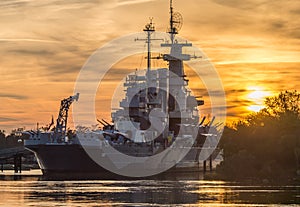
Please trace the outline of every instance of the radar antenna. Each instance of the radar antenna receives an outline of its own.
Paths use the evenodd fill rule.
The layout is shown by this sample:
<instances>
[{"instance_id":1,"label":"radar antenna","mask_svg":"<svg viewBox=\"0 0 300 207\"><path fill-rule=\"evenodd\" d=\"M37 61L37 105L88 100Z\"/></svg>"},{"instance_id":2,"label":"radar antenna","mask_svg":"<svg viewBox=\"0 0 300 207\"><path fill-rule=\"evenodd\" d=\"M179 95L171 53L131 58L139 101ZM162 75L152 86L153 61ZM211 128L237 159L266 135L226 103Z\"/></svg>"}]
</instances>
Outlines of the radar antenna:
<instances>
[{"instance_id":1,"label":"radar antenna","mask_svg":"<svg viewBox=\"0 0 300 207\"><path fill-rule=\"evenodd\" d=\"M177 35L178 33L181 28L183 24L183 19L182 15L178 12L173 12L172 0L170 0L170 27L168 31L168 32L171 36L171 41L173 44L176 33Z\"/></svg>"}]
</instances>

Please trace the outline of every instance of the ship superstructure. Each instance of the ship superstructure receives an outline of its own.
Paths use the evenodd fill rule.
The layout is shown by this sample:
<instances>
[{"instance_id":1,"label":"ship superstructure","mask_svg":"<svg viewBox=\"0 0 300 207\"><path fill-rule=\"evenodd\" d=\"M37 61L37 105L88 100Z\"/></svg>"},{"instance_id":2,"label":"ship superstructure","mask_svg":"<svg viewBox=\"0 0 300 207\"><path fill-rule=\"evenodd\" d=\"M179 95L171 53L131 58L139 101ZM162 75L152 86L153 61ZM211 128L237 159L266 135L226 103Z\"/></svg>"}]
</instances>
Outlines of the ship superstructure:
<instances>
[{"instance_id":1,"label":"ship superstructure","mask_svg":"<svg viewBox=\"0 0 300 207\"><path fill-rule=\"evenodd\" d=\"M148 47L147 60L147 69L144 75L140 75L136 73L127 76L124 85L126 93L125 97L120 104L121 108L112 114L112 120L115 125L115 129L125 134L136 142L145 142L152 140L156 137L160 140L174 139L178 134L181 127L188 127L193 126L196 130L199 120L199 115L197 106L204 104L203 100L196 100L187 87L189 81L184 73L183 62L190 60L191 56L182 52L183 47L191 47L192 43L179 43L175 38L182 24L182 16L177 12L173 13L172 0L170 3L170 25L169 32L171 42L161 44L161 47L166 47L170 48L170 54L165 54L158 58L168 62L170 68L151 69L151 53L150 49L151 43L151 35L155 30L154 26L151 19L150 23L146 25L144 30L147 34L146 42Z\"/></svg>"},{"instance_id":2,"label":"ship superstructure","mask_svg":"<svg viewBox=\"0 0 300 207\"><path fill-rule=\"evenodd\" d=\"M169 54L164 54L157 57L157 59L162 59L168 62L169 67L155 69L151 68L151 36L155 31L154 25L152 20L145 26L147 49L147 68L143 75L136 72L128 75L124 83L125 96L121 101L118 109L112 113L112 122L110 123L104 120L97 120L103 125L103 129L91 131L78 131L74 134L66 135L68 110L73 101L77 101L79 97L79 93L62 101L55 129L44 132L39 131L35 132L24 132L31 135L30 139L26 140L25 146L36 154L41 168L45 174L54 173L79 173L85 175L92 173L101 174L114 174L93 161L85 151L86 148L93 149L96 145L100 151L94 153L103 153L105 147L109 145L120 152L131 156L142 157L154 155L161 152L168 147L176 140L180 139L193 141L193 145L190 151L172 169L180 169L180 171L195 170L199 170L199 156L202 145L207 137L205 134L211 126L211 122L209 125L203 125L204 119L199 123L199 115L198 106L204 105L204 101L196 98L188 87L189 81L185 75L183 62L197 57L187 54L183 54L183 48L188 47L192 47L192 44L187 42L181 43L176 40L176 35L180 29L182 24L182 16L177 12L173 12L172 0L170 2L170 25L168 31L170 35L170 41L161 44L161 47L169 48Z\"/></svg>"}]
</instances>

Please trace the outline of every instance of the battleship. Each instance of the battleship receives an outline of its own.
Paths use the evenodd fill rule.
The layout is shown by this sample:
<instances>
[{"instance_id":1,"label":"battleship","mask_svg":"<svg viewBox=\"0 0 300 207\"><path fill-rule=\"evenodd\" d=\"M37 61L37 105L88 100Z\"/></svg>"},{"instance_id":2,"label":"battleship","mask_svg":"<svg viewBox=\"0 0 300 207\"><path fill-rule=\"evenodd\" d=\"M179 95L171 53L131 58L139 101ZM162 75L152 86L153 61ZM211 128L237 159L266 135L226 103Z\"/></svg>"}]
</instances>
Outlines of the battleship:
<instances>
[{"instance_id":1,"label":"battleship","mask_svg":"<svg viewBox=\"0 0 300 207\"><path fill-rule=\"evenodd\" d=\"M122 176L127 177L145 177L157 174L183 172L199 172L203 166L199 157L205 141L219 133L218 126L213 125L214 119L207 121L205 116L200 118L200 112L198 108L205 104L203 99L194 96L188 87L189 81L185 73L183 62L190 59L192 55L182 53L183 47L190 47L193 45L187 42L181 43L175 40L182 23L182 16L177 12L173 12L172 0L170 0L170 24L168 30L170 40L161 44L161 47L171 48L169 54L160 55L154 58L168 62L168 68L151 68L151 43L151 35L156 31L152 19L145 27L143 31L147 34L145 40L148 46L147 61L147 67L144 74L133 73L128 75L123 84L125 91L125 97L120 101L119 108L111 113L112 122L100 118L96 120L104 127L93 130L78 126L75 131L67 131L68 112L73 102L80 102L80 92L74 95L62 100L55 127L52 117L52 123L42 129L24 131L28 136L24 143L26 148L33 152L44 175L69 175L81 177L97 176L101 178ZM143 160L133 164L127 162L126 157L139 159ZM147 157L155 157L156 161L148 161ZM161 154L168 149L168 153ZM194 56L193 58L202 58ZM138 173L142 171L147 173Z\"/></svg>"}]
</instances>

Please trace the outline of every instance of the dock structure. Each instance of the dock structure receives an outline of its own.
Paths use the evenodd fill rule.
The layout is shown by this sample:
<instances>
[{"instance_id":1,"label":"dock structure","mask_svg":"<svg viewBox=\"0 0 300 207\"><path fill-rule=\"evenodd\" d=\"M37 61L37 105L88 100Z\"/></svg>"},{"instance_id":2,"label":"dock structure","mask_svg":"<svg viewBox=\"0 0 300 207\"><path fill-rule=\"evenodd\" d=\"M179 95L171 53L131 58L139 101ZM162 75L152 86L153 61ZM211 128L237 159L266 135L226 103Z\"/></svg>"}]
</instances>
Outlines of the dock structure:
<instances>
[{"instance_id":1,"label":"dock structure","mask_svg":"<svg viewBox=\"0 0 300 207\"><path fill-rule=\"evenodd\" d=\"M32 155L32 152L29 151L22 146L20 147L8 148L4 149L0 149L0 156L1 172L5 171L4 170L4 166L3 165L9 161L13 161L14 168L14 172L17 173L21 173L22 171L22 157L25 157L29 155Z\"/></svg>"},{"instance_id":2,"label":"dock structure","mask_svg":"<svg viewBox=\"0 0 300 207\"><path fill-rule=\"evenodd\" d=\"M221 149L220 148L216 148L212 154L205 160L203 160L203 172L206 173L207 171L207 162L209 166L209 171L212 172L213 170L213 160L215 160L217 156L218 156L221 151Z\"/></svg>"}]
</instances>

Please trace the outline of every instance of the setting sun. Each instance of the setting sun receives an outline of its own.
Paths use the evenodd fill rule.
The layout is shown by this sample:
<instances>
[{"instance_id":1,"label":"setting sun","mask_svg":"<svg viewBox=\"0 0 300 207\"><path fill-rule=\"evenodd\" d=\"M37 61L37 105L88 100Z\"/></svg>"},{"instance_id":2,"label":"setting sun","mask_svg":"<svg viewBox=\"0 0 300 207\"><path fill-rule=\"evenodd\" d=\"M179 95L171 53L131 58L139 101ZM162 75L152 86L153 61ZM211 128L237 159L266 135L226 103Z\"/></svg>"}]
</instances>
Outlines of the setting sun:
<instances>
[{"instance_id":1,"label":"setting sun","mask_svg":"<svg viewBox=\"0 0 300 207\"><path fill-rule=\"evenodd\" d=\"M271 95L272 94L268 91L267 91L262 87L255 86L251 86L246 89L250 92L247 96L248 100L249 100L251 105L250 105L246 108L250 111L257 112L264 108L264 102L265 98Z\"/></svg>"}]
</instances>

